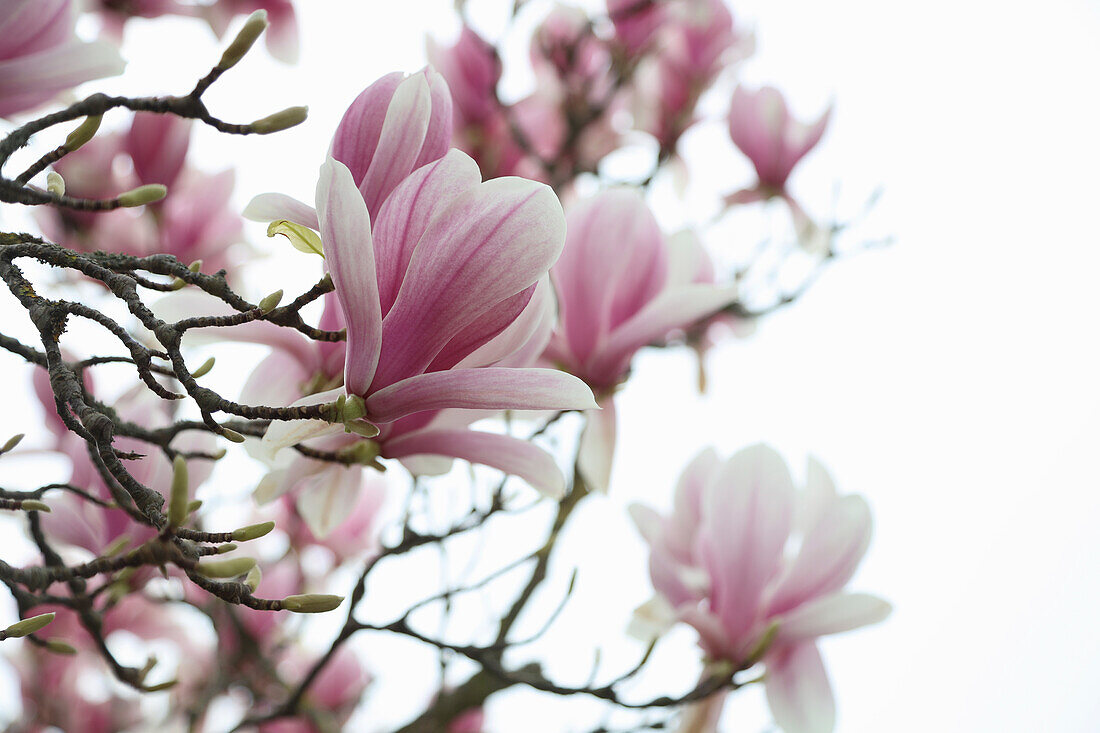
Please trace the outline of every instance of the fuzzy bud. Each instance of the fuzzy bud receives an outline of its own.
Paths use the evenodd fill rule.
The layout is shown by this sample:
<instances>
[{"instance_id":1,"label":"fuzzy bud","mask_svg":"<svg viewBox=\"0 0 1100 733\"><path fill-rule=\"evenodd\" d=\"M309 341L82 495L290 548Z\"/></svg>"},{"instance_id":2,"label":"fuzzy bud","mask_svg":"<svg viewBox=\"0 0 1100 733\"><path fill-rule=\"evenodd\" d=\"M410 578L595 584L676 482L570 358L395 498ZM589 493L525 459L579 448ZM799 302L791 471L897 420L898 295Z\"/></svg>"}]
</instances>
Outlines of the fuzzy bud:
<instances>
[{"instance_id":1,"label":"fuzzy bud","mask_svg":"<svg viewBox=\"0 0 1100 733\"><path fill-rule=\"evenodd\" d=\"M57 196L64 196L66 188L64 179L60 174L55 171L50 171L47 175L47 191Z\"/></svg>"},{"instance_id":2,"label":"fuzzy bud","mask_svg":"<svg viewBox=\"0 0 1100 733\"><path fill-rule=\"evenodd\" d=\"M197 369L192 372L192 377L197 378L201 378L210 372L215 363L215 357L210 357Z\"/></svg>"},{"instance_id":3,"label":"fuzzy bud","mask_svg":"<svg viewBox=\"0 0 1100 733\"><path fill-rule=\"evenodd\" d=\"M21 433L13 436L0 448L0 454L6 453L14 449L26 435Z\"/></svg>"},{"instance_id":4,"label":"fuzzy bud","mask_svg":"<svg viewBox=\"0 0 1100 733\"><path fill-rule=\"evenodd\" d=\"M49 513L51 510L49 506L43 502L36 500L23 500L20 505L20 508L24 511L39 511Z\"/></svg>"},{"instance_id":5,"label":"fuzzy bud","mask_svg":"<svg viewBox=\"0 0 1100 733\"><path fill-rule=\"evenodd\" d=\"M203 263L203 259L199 259L194 261L188 265L188 269L191 273L198 274L201 270Z\"/></svg>"},{"instance_id":6,"label":"fuzzy bud","mask_svg":"<svg viewBox=\"0 0 1100 733\"><path fill-rule=\"evenodd\" d=\"M269 313L277 307L283 296L283 290L279 289L261 299L258 305L259 309L265 314Z\"/></svg>"},{"instance_id":7,"label":"fuzzy bud","mask_svg":"<svg viewBox=\"0 0 1100 733\"><path fill-rule=\"evenodd\" d=\"M167 194L167 188L162 184L147 184L122 193L117 198L120 206L125 207L136 207L154 203L163 199Z\"/></svg>"},{"instance_id":8,"label":"fuzzy bud","mask_svg":"<svg viewBox=\"0 0 1100 733\"><path fill-rule=\"evenodd\" d=\"M77 654L76 648L66 641L58 638L53 638L45 641L45 648L49 651L58 654L70 656Z\"/></svg>"},{"instance_id":9,"label":"fuzzy bud","mask_svg":"<svg viewBox=\"0 0 1100 733\"><path fill-rule=\"evenodd\" d=\"M3 635L7 638L21 638L40 630L54 620L56 614L52 612L23 619L9 626L3 631Z\"/></svg>"},{"instance_id":10,"label":"fuzzy bud","mask_svg":"<svg viewBox=\"0 0 1100 733\"><path fill-rule=\"evenodd\" d=\"M208 577L215 578L233 578L248 573L255 565L256 561L249 557L238 557L218 560L210 560L199 562L197 566L198 572Z\"/></svg>"},{"instance_id":11,"label":"fuzzy bud","mask_svg":"<svg viewBox=\"0 0 1100 733\"><path fill-rule=\"evenodd\" d=\"M245 440L245 436L231 429L222 427L222 436L234 443L243 443Z\"/></svg>"},{"instance_id":12,"label":"fuzzy bud","mask_svg":"<svg viewBox=\"0 0 1100 733\"><path fill-rule=\"evenodd\" d=\"M255 121L249 125L253 133L265 135L281 131L299 125L307 119L308 108L304 106L290 107Z\"/></svg>"},{"instance_id":13,"label":"fuzzy bud","mask_svg":"<svg viewBox=\"0 0 1100 733\"><path fill-rule=\"evenodd\" d=\"M219 555L223 554L227 554L237 549L238 545L231 542L217 547L215 553Z\"/></svg>"},{"instance_id":14,"label":"fuzzy bud","mask_svg":"<svg viewBox=\"0 0 1100 733\"><path fill-rule=\"evenodd\" d=\"M283 609L298 613L324 613L335 609L345 600L342 596L322 594L302 594L289 596L281 600Z\"/></svg>"},{"instance_id":15,"label":"fuzzy bud","mask_svg":"<svg viewBox=\"0 0 1100 733\"><path fill-rule=\"evenodd\" d=\"M258 588L262 579L262 572L259 566L257 565L250 570L243 581L253 594Z\"/></svg>"},{"instance_id":16,"label":"fuzzy bud","mask_svg":"<svg viewBox=\"0 0 1100 733\"><path fill-rule=\"evenodd\" d=\"M175 528L181 526L187 519L187 509L189 501L188 488L188 472L185 459L177 454L173 462L173 475L169 497L168 520L170 527Z\"/></svg>"},{"instance_id":17,"label":"fuzzy bud","mask_svg":"<svg viewBox=\"0 0 1100 733\"><path fill-rule=\"evenodd\" d=\"M264 522L250 525L240 528L232 532L232 536L233 540L241 542L253 540L257 539L266 535L276 526L273 520Z\"/></svg>"},{"instance_id":18,"label":"fuzzy bud","mask_svg":"<svg viewBox=\"0 0 1100 733\"><path fill-rule=\"evenodd\" d=\"M236 65L251 48L254 43L268 26L267 11L262 9L254 12L247 18L240 31L224 52L217 66L218 69L227 70Z\"/></svg>"},{"instance_id":19,"label":"fuzzy bud","mask_svg":"<svg viewBox=\"0 0 1100 733\"><path fill-rule=\"evenodd\" d=\"M203 502L202 500L193 500L188 503L187 510L187 514L190 515L196 512L202 506Z\"/></svg>"},{"instance_id":20,"label":"fuzzy bud","mask_svg":"<svg viewBox=\"0 0 1100 733\"><path fill-rule=\"evenodd\" d=\"M98 130L102 119L102 115L94 115L86 118L77 128L70 132L65 141L64 146L69 152L73 152L81 147L92 139Z\"/></svg>"}]
</instances>

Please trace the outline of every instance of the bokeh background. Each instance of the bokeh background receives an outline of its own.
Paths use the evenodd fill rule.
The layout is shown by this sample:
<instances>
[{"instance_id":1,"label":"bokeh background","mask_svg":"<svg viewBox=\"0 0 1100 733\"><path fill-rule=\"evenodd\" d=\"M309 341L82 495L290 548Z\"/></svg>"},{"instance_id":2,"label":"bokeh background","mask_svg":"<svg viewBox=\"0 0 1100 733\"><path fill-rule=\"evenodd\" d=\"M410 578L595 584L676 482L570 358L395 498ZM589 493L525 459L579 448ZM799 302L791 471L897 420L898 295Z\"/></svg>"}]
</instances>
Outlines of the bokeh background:
<instances>
[{"instance_id":1,"label":"bokeh background","mask_svg":"<svg viewBox=\"0 0 1100 733\"><path fill-rule=\"evenodd\" d=\"M881 595L895 604L895 614L882 625L822 642L837 697L839 732L1090 731L1100 727L1100 547L1098 278L1100 274L1098 90L1100 5L1092 1L884 3L865 0L739 0L733 8L738 22L755 27L758 52L737 70L741 81L780 86L803 119L836 105L824 142L795 172L791 188L813 215L855 221L841 236L850 250L887 238L893 242L835 262L797 303L760 321L754 334L722 343L707 356L708 392L697 393L695 355L688 349L645 352L620 403L620 443L610 495L592 502L571 527L556 569L580 568L576 596L552 642L563 676L591 667L593 647L604 646L604 665L629 664L641 646L620 636L633 608L649 596L644 547L625 514L632 500L665 507L682 466L705 444L725 454L760 440L772 443L799 469L811 453L831 469L842 492L863 492L874 508L876 537L852 587ZM309 104L310 120L293 130L269 138L228 138L197 129L193 159L209 171L235 164L240 208L256 193L279 190L310 201L316 172L340 115L357 93L381 74L423 66L425 34L451 41L459 26L448 1L300 1L301 65L290 67L255 52L208 94L207 103L224 119L250 120L291 104ZM703 102L709 118L685 137L681 148L692 182L681 203L672 180L657 182L652 204L668 230L713 217L716 197L750 182L750 167L732 151L724 126L730 86ZM132 22L124 49L128 72L95 88L141 94L185 90L218 57L218 43L198 21ZM361 729L387 729L424 699L423 657L378 639L361 647L378 677ZM582 730L594 704L563 706L514 690L489 708L494 731ZM317 278L319 266L250 224L249 238L269 253L252 283L258 292L300 287ZM14 359L4 359L0 437L36 429L28 373ZM713 252L765 236L781 223L768 211L725 220L702 235ZM727 731L765 730L770 722L761 690L748 689L727 707ZM523 32L541 17L534 11L505 48L505 97L519 98L534 81L524 69ZM473 24L492 40L502 33L510 2L469 2ZM34 483L45 468L32 458L3 461L3 484ZM667 659L653 677L688 687L689 654ZM8 295L0 295L4 326L23 317ZM247 493L254 478L242 462L231 491ZM14 682L4 677L0 710L15 704ZM877 189L883 192L868 213L862 207ZM262 353L243 349L242 362Z\"/></svg>"}]
</instances>

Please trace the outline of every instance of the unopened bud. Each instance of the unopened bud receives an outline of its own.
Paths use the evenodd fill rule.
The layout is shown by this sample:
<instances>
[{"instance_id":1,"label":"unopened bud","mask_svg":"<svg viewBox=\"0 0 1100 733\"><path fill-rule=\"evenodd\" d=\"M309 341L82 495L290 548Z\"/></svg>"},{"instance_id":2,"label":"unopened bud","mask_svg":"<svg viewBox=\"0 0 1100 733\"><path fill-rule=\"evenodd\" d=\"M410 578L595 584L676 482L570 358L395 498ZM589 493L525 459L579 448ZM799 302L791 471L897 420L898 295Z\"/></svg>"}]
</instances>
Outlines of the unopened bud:
<instances>
[{"instance_id":1,"label":"unopened bud","mask_svg":"<svg viewBox=\"0 0 1100 733\"><path fill-rule=\"evenodd\" d=\"M185 459L178 454L173 461L173 474L169 498L169 505L167 515L169 526L173 528L179 527L186 521L188 514L187 509L189 501L188 488L188 472Z\"/></svg>"},{"instance_id":2,"label":"unopened bud","mask_svg":"<svg viewBox=\"0 0 1100 733\"><path fill-rule=\"evenodd\" d=\"M24 511L39 511L48 513L52 511L49 506L43 502L36 500L23 500L20 505L20 508Z\"/></svg>"},{"instance_id":3,"label":"unopened bud","mask_svg":"<svg viewBox=\"0 0 1100 733\"><path fill-rule=\"evenodd\" d=\"M188 270L191 272L196 274L200 272L203 264L203 259L197 259L188 265Z\"/></svg>"},{"instance_id":4,"label":"unopened bud","mask_svg":"<svg viewBox=\"0 0 1100 733\"><path fill-rule=\"evenodd\" d=\"M162 184L147 184L125 192L116 197L121 207L136 207L154 203L163 199L167 194L167 188Z\"/></svg>"},{"instance_id":5,"label":"unopened bud","mask_svg":"<svg viewBox=\"0 0 1100 733\"><path fill-rule=\"evenodd\" d=\"M227 554L237 549L238 545L231 542L217 547L215 553L219 555L223 554Z\"/></svg>"},{"instance_id":6,"label":"unopened bud","mask_svg":"<svg viewBox=\"0 0 1100 733\"><path fill-rule=\"evenodd\" d=\"M203 502L202 500L193 500L188 503L187 510L187 514L190 515L196 512L202 506Z\"/></svg>"},{"instance_id":7,"label":"unopened bud","mask_svg":"<svg viewBox=\"0 0 1100 733\"><path fill-rule=\"evenodd\" d=\"M175 276L170 286L170 291L177 291L187 286L187 282Z\"/></svg>"},{"instance_id":8,"label":"unopened bud","mask_svg":"<svg viewBox=\"0 0 1100 733\"><path fill-rule=\"evenodd\" d=\"M11 625L4 630L4 635L8 638L21 638L33 633L41 629L53 621L56 615L54 612L50 612L23 619Z\"/></svg>"},{"instance_id":9,"label":"unopened bud","mask_svg":"<svg viewBox=\"0 0 1100 733\"><path fill-rule=\"evenodd\" d=\"M265 522L249 525L238 529L232 532L232 540L243 542L257 539L266 535L275 527L275 521L267 521Z\"/></svg>"},{"instance_id":10,"label":"unopened bud","mask_svg":"<svg viewBox=\"0 0 1100 733\"><path fill-rule=\"evenodd\" d=\"M249 125L251 131L257 134L270 134L290 128L302 123L307 118L308 108L304 106L294 106L255 121Z\"/></svg>"},{"instance_id":11,"label":"unopened bud","mask_svg":"<svg viewBox=\"0 0 1100 733\"><path fill-rule=\"evenodd\" d=\"M243 443L245 440L245 436L231 429L222 427L222 436L234 443Z\"/></svg>"},{"instance_id":12,"label":"unopened bud","mask_svg":"<svg viewBox=\"0 0 1100 733\"><path fill-rule=\"evenodd\" d=\"M102 115L94 115L86 118L77 128L70 132L65 141L64 146L69 152L75 151L92 139L98 130L102 119Z\"/></svg>"},{"instance_id":13,"label":"unopened bud","mask_svg":"<svg viewBox=\"0 0 1100 733\"><path fill-rule=\"evenodd\" d=\"M342 409L340 416L341 421L346 422L357 420L365 416L367 412L365 401L360 395L351 395L347 397Z\"/></svg>"},{"instance_id":14,"label":"unopened bud","mask_svg":"<svg viewBox=\"0 0 1100 733\"><path fill-rule=\"evenodd\" d=\"M268 295L261 299L258 305L259 309L265 314L269 313L277 307L283 296L283 290L281 289Z\"/></svg>"},{"instance_id":15,"label":"unopened bud","mask_svg":"<svg viewBox=\"0 0 1100 733\"><path fill-rule=\"evenodd\" d=\"M47 175L47 190L51 193L57 196L64 196L66 188L64 179L60 174L55 171L50 171Z\"/></svg>"},{"instance_id":16,"label":"unopened bud","mask_svg":"<svg viewBox=\"0 0 1100 733\"><path fill-rule=\"evenodd\" d=\"M55 638L45 641L45 649L54 653L65 655L75 655L77 652L76 648L66 641L58 638Z\"/></svg>"},{"instance_id":17,"label":"unopened bud","mask_svg":"<svg viewBox=\"0 0 1100 733\"><path fill-rule=\"evenodd\" d=\"M210 372L215 363L215 357L210 357L198 368L192 372L192 377L197 378L201 378Z\"/></svg>"},{"instance_id":18,"label":"unopened bud","mask_svg":"<svg viewBox=\"0 0 1100 733\"><path fill-rule=\"evenodd\" d=\"M245 574L255 566L255 559L248 557L237 557L218 560L211 560L199 562L197 566L198 572L211 578L233 578Z\"/></svg>"},{"instance_id":19,"label":"unopened bud","mask_svg":"<svg viewBox=\"0 0 1100 733\"><path fill-rule=\"evenodd\" d=\"M262 579L262 572L259 566L257 565L250 570L243 581L253 594L258 588Z\"/></svg>"},{"instance_id":20,"label":"unopened bud","mask_svg":"<svg viewBox=\"0 0 1100 733\"><path fill-rule=\"evenodd\" d=\"M6 453L14 449L26 435L21 433L13 436L0 448L0 454Z\"/></svg>"},{"instance_id":21,"label":"unopened bud","mask_svg":"<svg viewBox=\"0 0 1100 733\"><path fill-rule=\"evenodd\" d=\"M267 12L261 9L254 12L248 17L240 31L224 52L217 66L218 69L227 70L237 64L249 50L268 25Z\"/></svg>"},{"instance_id":22,"label":"unopened bud","mask_svg":"<svg viewBox=\"0 0 1100 733\"><path fill-rule=\"evenodd\" d=\"M281 600L282 608L297 613L321 613L333 610L339 606L344 600L343 596L320 594L303 594L289 596Z\"/></svg>"},{"instance_id":23,"label":"unopened bud","mask_svg":"<svg viewBox=\"0 0 1100 733\"><path fill-rule=\"evenodd\" d=\"M270 223L267 230L267 236L272 237L279 235L285 236L295 249L307 253L316 254L323 257L323 246L319 235L313 230L300 224L284 220L277 220Z\"/></svg>"}]
</instances>

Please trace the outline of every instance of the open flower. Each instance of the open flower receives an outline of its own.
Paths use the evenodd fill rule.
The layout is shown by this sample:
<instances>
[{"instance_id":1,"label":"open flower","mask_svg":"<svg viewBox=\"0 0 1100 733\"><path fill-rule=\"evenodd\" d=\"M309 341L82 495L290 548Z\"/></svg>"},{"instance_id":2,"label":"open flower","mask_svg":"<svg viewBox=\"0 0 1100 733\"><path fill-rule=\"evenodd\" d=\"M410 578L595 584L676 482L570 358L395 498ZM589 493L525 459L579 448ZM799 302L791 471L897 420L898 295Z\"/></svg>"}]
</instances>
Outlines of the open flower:
<instances>
[{"instance_id":1,"label":"open flower","mask_svg":"<svg viewBox=\"0 0 1100 733\"><path fill-rule=\"evenodd\" d=\"M806 488L799 497L783 459L767 446L757 445L739 452L723 464L712 450L703 451L686 469L676 490L674 512L666 518L641 505L632 507L632 516L651 549L650 573L653 584L674 617L697 628L702 646L710 660L725 660L742 670L761 660L766 667L766 693L777 723L788 733L826 733L834 728L834 700L816 642L817 637L849 630L880 621L889 614L890 604L874 596L844 590L866 551L871 537L871 514L865 501L857 495L839 496L822 466L811 461Z\"/></svg>"},{"instance_id":2,"label":"open flower","mask_svg":"<svg viewBox=\"0 0 1100 733\"><path fill-rule=\"evenodd\" d=\"M104 42L83 42L75 34L75 8L70 0L0 0L0 117L31 109L51 99L59 93L84 82L121 73L124 65L115 46Z\"/></svg>"},{"instance_id":3,"label":"open flower","mask_svg":"<svg viewBox=\"0 0 1100 733\"><path fill-rule=\"evenodd\" d=\"M589 413L579 455L581 473L592 488L607 490L615 439L615 419L611 393L626 376L634 353L648 344L661 341L675 330L684 330L736 299L733 288L693 281L694 270L679 261L681 256L694 255L688 248L671 248L651 212L637 193L629 189L611 189L575 205L568 214L568 233L564 253L551 272L557 294L560 319L543 359L581 378L594 390L604 410Z\"/></svg>"}]
</instances>

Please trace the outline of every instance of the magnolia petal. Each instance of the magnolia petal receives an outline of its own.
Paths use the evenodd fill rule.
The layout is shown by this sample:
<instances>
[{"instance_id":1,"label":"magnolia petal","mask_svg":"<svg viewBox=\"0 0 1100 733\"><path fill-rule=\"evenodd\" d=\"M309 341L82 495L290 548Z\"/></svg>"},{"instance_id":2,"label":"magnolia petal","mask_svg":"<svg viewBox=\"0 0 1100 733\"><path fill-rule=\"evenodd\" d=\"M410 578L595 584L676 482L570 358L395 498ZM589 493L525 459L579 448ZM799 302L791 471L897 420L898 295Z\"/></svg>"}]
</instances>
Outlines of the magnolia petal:
<instances>
[{"instance_id":1,"label":"magnolia petal","mask_svg":"<svg viewBox=\"0 0 1100 733\"><path fill-rule=\"evenodd\" d=\"M280 220L286 220L314 230L320 230L317 213L315 208L292 197L279 193L264 193L256 196L251 200L242 213L243 217L252 221L265 222Z\"/></svg>"},{"instance_id":2,"label":"magnolia petal","mask_svg":"<svg viewBox=\"0 0 1100 733\"><path fill-rule=\"evenodd\" d=\"M840 589L850 580L868 548L871 537L872 522L870 510L865 500L860 496L850 495L835 501L805 536L797 556L778 586L768 607L768 615L782 614L814 598Z\"/></svg>"},{"instance_id":3,"label":"magnolia petal","mask_svg":"<svg viewBox=\"0 0 1100 733\"><path fill-rule=\"evenodd\" d=\"M675 610L663 596L657 595L648 601L635 609L626 632L631 637L645 643L652 643L665 634L678 620Z\"/></svg>"},{"instance_id":4,"label":"magnolia petal","mask_svg":"<svg viewBox=\"0 0 1100 733\"><path fill-rule=\"evenodd\" d=\"M727 634L736 642L744 639L755 621L764 588L777 572L791 527L794 497L793 483L784 461L775 451L765 445L756 445L738 452L725 464L707 487L704 498L700 552L712 580L711 609L721 620Z\"/></svg>"},{"instance_id":5,"label":"magnolia petal","mask_svg":"<svg viewBox=\"0 0 1100 733\"><path fill-rule=\"evenodd\" d=\"M129 131L124 140L124 146L132 161L135 173L143 184L160 183L171 188L183 168L189 145L192 124L192 120L181 118L168 114L137 113L134 117Z\"/></svg>"},{"instance_id":6,"label":"magnolia petal","mask_svg":"<svg viewBox=\"0 0 1100 733\"><path fill-rule=\"evenodd\" d=\"M301 420L273 421L269 426L262 440L263 452L270 460L281 449L295 445L310 439L339 433L344 429L342 425L320 420L306 419ZM291 407L321 404L327 402L332 402L344 394L344 388L336 388L301 398L292 404Z\"/></svg>"},{"instance_id":7,"label":"magnolia petal","mask_svg":"<svg viewBox=\"0 0 1100 733\"><path fill-rule=\"evenodd\" d=\"M401 458L423 454L454 457L499 469L505 473L522 478L534 488L552 498L560 498L565 493L565 480L551 456L534 444L508 436L467 430L425 430L385 442L383 449L384 456L390 458Z\"/></svg>"},{"instance_id":8,"label":"magnolia petal","mask_svg":"<svg viewBox=\"0 0 1100 733\"><path fill-rule=\"evenodd\" d=\"M427 371L431 372L451 369L475 351L497 337L518 320L529 304L537 285L532 286L496 304L451 338L428 367Z\"/></svg>"},{"instance_id":9,"label":"magnolia petal","mask_svg":"<svg viewBox=\"0 0 1100 733\"><path fill-rule=\"evenodd\" d=\"M324 539L350 516L358 501L361 489L363 470L361 466L348 466L336 465L331 466L311 477L303 487L297 501L297 508L315 538Z\"/></svg>"},{"instance_id":10,"label":"magnolia petal","mask_svg":"<svg viewBox=\"0 0 1100 733\"><path fill-rule=\"evenodd\" d=\"M426 373L403 380L370 395L367 399L368 415L372 421L386 423L417 412L450 408L495 410L588 409L597 406L590 389L580 380L563 372L550 369L488 367L477 369L461 369Z\"/></svg>"},{"instance_id":11,"label":"magnolia petal","mask_svg":"<svg viewBox=\"0 0 1100 733\"><path fill-rule=\"evenodd\" d=\"M779 619L779 629L776 639L777 643L797 643L810 640L825 635L843 632L880 622L889 616L893 607L886 601L873 595L861 593L835 593L801 605Z\"/></svg>"},{"instance_id":12,"label":"magnolia petal","mask_svg":"<svg viewBox=\"0 0 1100 733\"><path fill-rule=\"evenodd\" d=\"M616 410L612 398L605 398L598 406L602 409L585 411L586 424L580 439L577 458L577 465L580 475L591 490L606 494L609 488L616 441Z\"/></svg>"},{"instance_id":13,"label":"magnolia petal","mask_svg":"<svg viewBox=\"0 0 1100 733\"><path fill-rule=\"evenodd\" d=\"M560 203L550 188L519 178L497 178L463 192L448 208L434 215L412 257L398 295L383 324L383 349L375 379L376 389L424 371L449 340L491 307L537 283L562 250L565 223Z\"/></svg>"},{"instance_id":14,"label":"magnolia petal","mask_svg":"<svg viewBox=\"0 0 1100 733\"><path fill-rule=\"evenodd\" d=\"M414 251L434 215L447 208L462 194L481 183L481 174L476 163L466 154L456 149L415 171L391 192L379 211L373 214L374 236L380 300L383 317L388 313L397 297Z\"/></svg>"},{"instance_id":15,"label":"magnolia petal","mask_svg":"<svg viewBox=\"0 0 1100 733\"><path fill-rule=\"evenodd\" d=\"M345 385L349 394L366 395L377 366L381 343L382 322L369 214L346 166L330 157L322 167L317 189L318 213L327 262L343 312L347 330Z\"/></svg>"},{"instance_id":16,"label":"magnolia petal","mask_svg":"<svg viewBox=\"0 0 1100 733\"><path fill-rule=\"evenodd\" d=\"M687 328L703 318L714 313L737 299L736 288L701 284L696 284L666 291L650 302L633 316L612 332L608 339L597 349L588 365L588 373L618 377L628 368L630 359L637 350L647 345L661 340L674 330Z\"/></svg>"},{"instance_id":17,"label":"magnolia petal","mask_svg":"<svg viewBox=\"0 0 1100 733\"><path fill-rule=\"evenodd\" d=\"M781 649L766 657L765 689L769 705L778 726L786 733L831 733L835 725L835 702L828 678L819 652L812 642Z\"/></svg>"},{"instance_id":18,"label":"magnolia petal","mask_svg":"<svg viewBox=\"0 0 1100 733\"><path fill-rule=\"evenodd\" d=\"M290 484L287 480L288 470L284 468L270 471L262 478L253 493L254 500L260 505L264 505L285 494L290 488Z\"/></svg>"},{"instance_id":19,"label":"magnolia petal","mask_svg":"<svg viewBox=\"0 0 1100 733\"><path fill-rule=\"evenodd\" d=\"M24 56L0 60L0 116L6 116L41 104L60 92L91 80L120 74L125 66L115 45L104 41L84 42L73 41Z\"/></svg>"},{"instance_id":20,"label":"magnolia petal","mask_svg":"<svg viewBox=\"0 0 1100 733\"><path fill-rule=\"evenodd\" d=\"M432 111L431 89L425 74L417 73L403 80L396 88L388 106L375 150L366 173L358 187L369 211L376 214L391 191L414 170L414 164L420 155L427 133Z\"/></svg>"}]
</instances>

